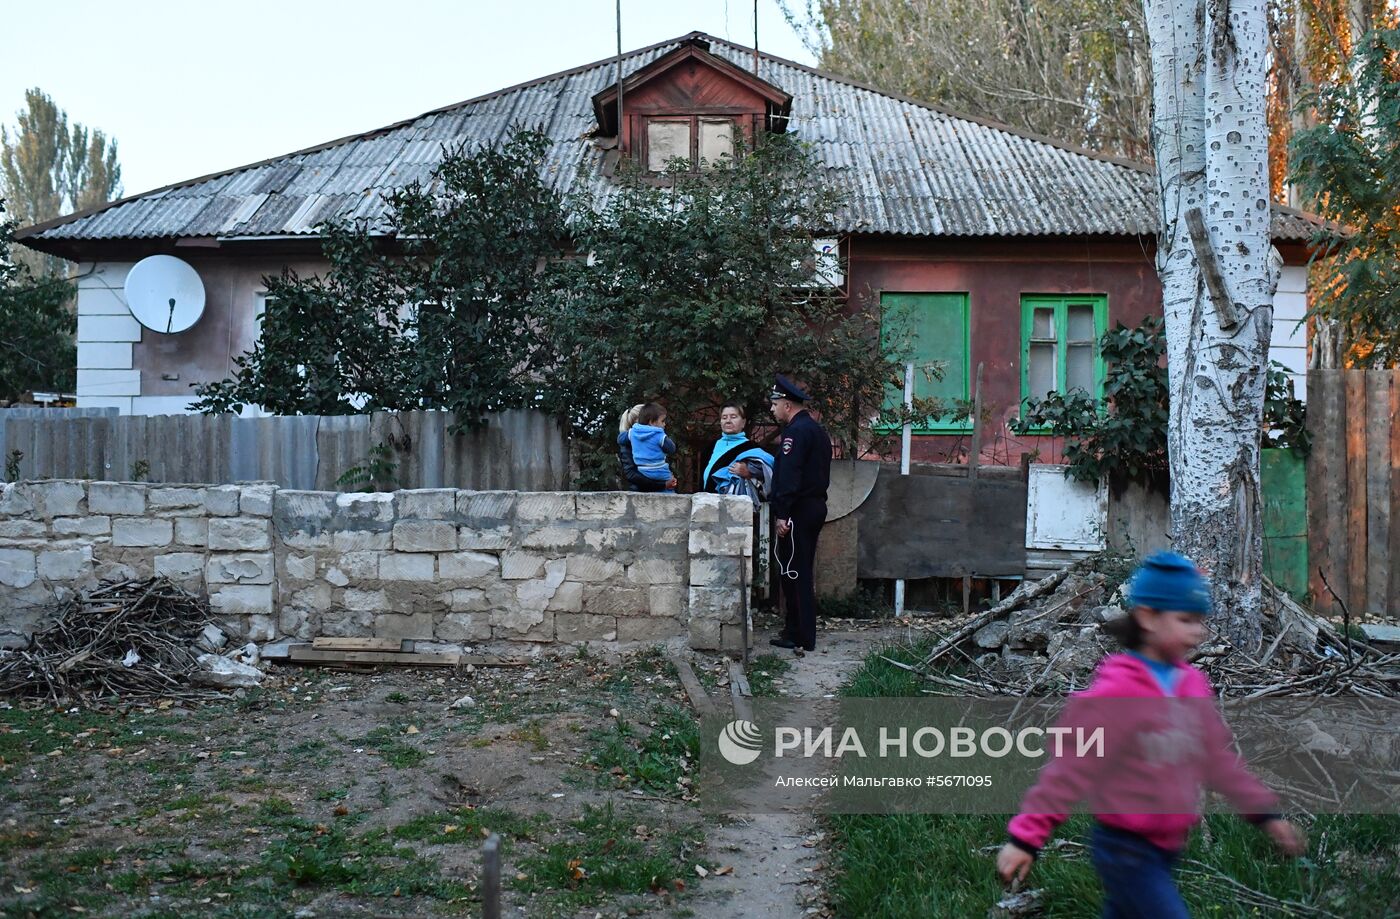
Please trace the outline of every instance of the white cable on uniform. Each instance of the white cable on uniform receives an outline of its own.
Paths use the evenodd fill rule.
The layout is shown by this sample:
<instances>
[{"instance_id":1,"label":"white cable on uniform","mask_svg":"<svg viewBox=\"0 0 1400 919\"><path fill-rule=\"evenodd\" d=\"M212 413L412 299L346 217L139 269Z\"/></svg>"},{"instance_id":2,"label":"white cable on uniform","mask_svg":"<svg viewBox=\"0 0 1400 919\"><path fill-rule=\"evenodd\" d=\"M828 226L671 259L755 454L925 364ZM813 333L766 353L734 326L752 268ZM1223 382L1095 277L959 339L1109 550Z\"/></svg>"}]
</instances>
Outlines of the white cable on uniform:
<instances>
[{"instance_id":1,"label":"white cable on uniform","mask_svg":"<svg viewBox=\"0 0 1400 919\"><path fill-rule=\"evenodd\" d=\"M797 580L800 574L794 568L795 556L795 539L794 535L795 523L789 518L789 532L788 536L791 548L786 565L778 553L778 542L773 543L772 553L781 577Z\"/></svg>"}]
</instances>

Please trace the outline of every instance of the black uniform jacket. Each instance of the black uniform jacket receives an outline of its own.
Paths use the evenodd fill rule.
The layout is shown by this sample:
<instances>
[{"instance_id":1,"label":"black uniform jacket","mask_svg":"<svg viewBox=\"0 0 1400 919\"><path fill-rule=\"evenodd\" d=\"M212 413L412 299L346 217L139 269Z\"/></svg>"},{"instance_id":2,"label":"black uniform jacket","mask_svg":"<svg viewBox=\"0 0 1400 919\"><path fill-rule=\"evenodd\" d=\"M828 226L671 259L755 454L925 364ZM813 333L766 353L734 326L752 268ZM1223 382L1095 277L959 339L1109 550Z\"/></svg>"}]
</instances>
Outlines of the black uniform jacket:
<instances>
[{"instance_id":1,"label":"black uniform jacket","mask_svg":"<svg viewBox=\"0 0 1400 919\"><path fill-rule=\"evenodd\" d=\"M802 510L821 504L823 512L829 486L832 449L830 437L822 426L804 409L796 415L782 431L775 449L776 459L772 492L770 501L774 515L778 520L800 515Z\"/></svg>"}]
</instances>

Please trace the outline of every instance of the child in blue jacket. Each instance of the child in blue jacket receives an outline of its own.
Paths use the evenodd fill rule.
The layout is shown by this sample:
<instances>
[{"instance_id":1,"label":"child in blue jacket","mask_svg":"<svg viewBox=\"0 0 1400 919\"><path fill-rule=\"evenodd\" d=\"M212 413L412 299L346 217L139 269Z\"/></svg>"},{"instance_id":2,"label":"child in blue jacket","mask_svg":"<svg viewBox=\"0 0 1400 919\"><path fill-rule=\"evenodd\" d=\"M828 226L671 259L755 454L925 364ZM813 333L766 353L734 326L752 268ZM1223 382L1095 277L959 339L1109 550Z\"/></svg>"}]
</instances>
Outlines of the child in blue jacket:
<instances>
[{"instance_id":1,"label":"child in blue jacket","mask_svg":"<svg viewBox=\"0 0 1400 919\"><path fill-rule=\"evenodd\" d=\"M642 408L637 421L627 432L634 462L638 471L648 479L667 483L666 492L674 492L674 477L667 458L676 452L676 445L665 433L667 416L664 408L656 403L648 403Z\"/></svg>"}]
</instances>

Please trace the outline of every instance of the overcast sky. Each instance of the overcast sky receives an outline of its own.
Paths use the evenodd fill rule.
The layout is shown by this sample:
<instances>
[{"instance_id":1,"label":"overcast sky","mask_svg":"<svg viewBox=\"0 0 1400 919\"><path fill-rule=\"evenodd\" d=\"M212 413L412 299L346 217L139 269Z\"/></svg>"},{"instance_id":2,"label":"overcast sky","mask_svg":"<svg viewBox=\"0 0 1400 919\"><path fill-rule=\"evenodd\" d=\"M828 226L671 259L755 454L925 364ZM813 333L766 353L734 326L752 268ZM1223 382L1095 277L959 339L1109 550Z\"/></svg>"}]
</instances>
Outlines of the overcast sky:
<instances>
[{"instance_id":1,"label":"overcast sky","mask_svg":"<svg viewBox=\"0 0 1400 919\"><path fill-rule=\"evenodd\" d=\"M388 124L503 87L610 56L615 52L615 0L243 0L227 3L158 0L47 0L5 4L0 50L0 124L12 126L26 88L42 87L73 119L117 138L125 194L129 195ZM699 29L747 45L753 41L754 0L622 0L623 48L637 48ZM777 0L758 0L759 46L774 55L814 63L783 16Z\"/></svg>"}]
</instances>

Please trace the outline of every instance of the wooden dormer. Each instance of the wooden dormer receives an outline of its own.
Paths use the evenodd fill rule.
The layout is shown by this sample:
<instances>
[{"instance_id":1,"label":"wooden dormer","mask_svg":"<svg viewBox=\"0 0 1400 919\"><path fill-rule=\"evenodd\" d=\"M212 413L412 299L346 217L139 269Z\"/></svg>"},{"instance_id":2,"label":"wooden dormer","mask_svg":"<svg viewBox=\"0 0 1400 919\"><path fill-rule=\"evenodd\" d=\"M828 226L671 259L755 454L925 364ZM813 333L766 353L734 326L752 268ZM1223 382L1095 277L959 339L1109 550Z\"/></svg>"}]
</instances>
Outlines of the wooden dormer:
<instances>
[{"instance_id":1,"label":"wooden dormer","mask_svg":"<svg viewBox=\"0 0 1400 919\"><path fill-rule=\"evenodd\" d=\"M710 53L708 42L695 38L626 77L622 85L622 125L619 133L616 83L592 97L601 137L617 137L621 154L635 158L648 172L659 172L674 157L686 157L694 164L713 162L732 153L740 135L750 144L758 131L785 132L792 99L791 95L725 59Z\"/></svg>"}]
</instances>

